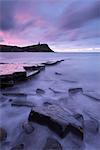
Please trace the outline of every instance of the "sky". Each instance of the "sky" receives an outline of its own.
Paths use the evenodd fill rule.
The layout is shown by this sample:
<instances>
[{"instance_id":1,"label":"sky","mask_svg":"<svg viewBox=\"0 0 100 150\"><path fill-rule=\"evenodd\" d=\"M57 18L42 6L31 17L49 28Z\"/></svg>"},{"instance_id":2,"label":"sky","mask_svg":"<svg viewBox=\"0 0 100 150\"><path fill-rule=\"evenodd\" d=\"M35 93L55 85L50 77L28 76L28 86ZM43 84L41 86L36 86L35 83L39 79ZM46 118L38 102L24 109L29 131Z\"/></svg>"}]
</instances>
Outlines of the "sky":
<instances>
[{"instance_id":1,"label":"sky","mask_svg":"<svg viewBox=\"0 0 100 150\"><path fill-rule=\"evenodd\" d=\"M0 0L0 44L13 45L21 46L32 45L39 43L37 42L43 43L47 43L53 50L58 51L77 51L84 50L84 51L91 50L100 50L100 0Z\"/></svg>"}]
</instances>

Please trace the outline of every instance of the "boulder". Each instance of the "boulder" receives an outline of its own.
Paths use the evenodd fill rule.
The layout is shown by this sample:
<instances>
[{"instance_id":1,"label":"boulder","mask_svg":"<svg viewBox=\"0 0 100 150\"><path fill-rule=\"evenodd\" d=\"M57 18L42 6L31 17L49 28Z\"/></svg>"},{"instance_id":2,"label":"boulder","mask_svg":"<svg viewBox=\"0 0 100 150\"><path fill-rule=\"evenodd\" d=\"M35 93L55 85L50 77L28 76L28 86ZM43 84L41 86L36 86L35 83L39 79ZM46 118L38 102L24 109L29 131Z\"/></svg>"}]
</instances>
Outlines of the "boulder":
<instances>
[{"instance_id":1,"label":"boulder","mask_svg":"<svg viewBox=\"0 0 100 150\"><path fill-rule=\"evenodd\" d=\"M77 136L79 136L82 140L83 138L83 134L82 123L73 116L73 114L69 113L69 109L68 111L67 109L60 106L56 104L49 104L51 105L46 105L33 107L29 115L28 120L31 121L38 123L42 125L45 125L46 126L57 134L62 138L63 138L70 132L71 132Z\"/></svg>"},{"instance_id":2,"label":"boulder","mask_svg":"<svg viewBox=\"0 0 100 150\"><path fill-rule=\"evenodd\" d=\"M40 94L45 94L45 91L41 89L37 88L36 91L37 94L42 95Z\"/></svg>"},{"instance_id":3,"label":"boulder","mask_svg":"<svg viewBox=\"0 0 100 150\"><path fill-rule=\"evenodd\" d=\"M0 141L2 141L6 140L7 136L7 132L4 128L0 127Z\"/></svg>"},{"instance_id":4,"label":"boulder","mask_svg":"<svg viewBox=\"0 0 100 150\"><path fill-rule=\"evenodd\" d=\"M56 139L48 137L45 145L43 149L44 150L62 150L63 149L61 145Z\"/></svg>"},{"instance_id":5,"label":"boulder","mask_svg":"<svg viewBox=\"0 0 100 150\"><path fill-rule=\"evenodd\" d=\"M83 93L83 89L81 88L70 88L68 91L69 94L75 94L79 92Z\"/></svg>"}]
</instances>

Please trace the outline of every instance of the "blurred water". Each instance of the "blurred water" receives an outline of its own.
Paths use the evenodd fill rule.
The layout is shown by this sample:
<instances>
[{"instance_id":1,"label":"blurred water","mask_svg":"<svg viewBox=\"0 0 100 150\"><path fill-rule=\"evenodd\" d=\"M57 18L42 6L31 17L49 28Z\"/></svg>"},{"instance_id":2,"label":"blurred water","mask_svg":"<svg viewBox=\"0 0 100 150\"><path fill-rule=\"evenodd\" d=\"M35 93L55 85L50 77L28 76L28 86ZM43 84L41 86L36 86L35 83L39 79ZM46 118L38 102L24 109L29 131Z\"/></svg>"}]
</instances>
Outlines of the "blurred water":
<instances>
[{"instance_id":1,"label":"blurred water","mask_svg":"<svg viewBox=\"0 0 100 150\"><path fill-rule=\"evenodd\" d=\"M84 91L92 91L100 94L100 53L1 53L0 63L5 63L10 63L10 66L13 63L12 67L15 63L19 64L26 63L33 63L37 61L45 61L52 60L65 59L65 61L53 66L47 67L40 73L29 80L25 82L20 83L11 88L9 88L1 92L19 93L23 93L27 95L26 97L21 97L25 100L32 102L36 105L41 105L45 102L57 103L62 106L72 111L73 112L82 114L85 118L88 114L99 121L100 121L100 103L83 95L79 93L69 98L68 92L69 88L78 87L82 87ZM30 112L31 108L19 107L12 107L10 104L9 99L14 99L21 100L20 96L7 96L1 97L0 108L0 124L6 129L8 133L8 137L6 142L1 145L2 150L7 150L11 148L15 144L24 143L26 150L34 150L40 150L44 147L47 137L50 136L55 138L61 143L64 150L80 150L80 145L82 145L81 141L77 137L73 135L69 134L63 139L61 139L49 129L43 126L38 125L34 123L35 131L31 134L28 135L24 133L21 127L22 123L27 120L29 112ZM84 150L92 149L92 146L96 147L96 145L99 147L97 143L100 138L100 134L95 138L97 142L86 141L86 139L84 139L87 148ZM45 95L40 95L36 94L36 89L39 88L45 91ZM56 91L59 91L58 94L54 93L50 88ZM62 75L58 75L54 73L57 72ZM94 134L90 136L94 138ZM90 138L88 135L86 138ZM8 68L9 68L9 64L8 64ZM98 150L100 149L95 149Z\"/></svg>"},{"instance_id":2,"label":"blurred water","mask_svg":"<svg viewBox=\"0 0 100 150\"><path fill-rule=\"evenodd\" d=\"M5 53L0 53L0 63L19 63L17 62L22 63L29 63L35 61L47 60L58 59L74 59L89 58L91 60L95 61L96 59L96 61L100 60L100 53L77 53L79 52L75 53L69 53L71 52L67 53L37 53L33 52L35 53L30 52L30 53L25 52L23 53L24 52L17 53L19 52L14 52L10 53L4 52Z\"/></svg>"}]
</instances>

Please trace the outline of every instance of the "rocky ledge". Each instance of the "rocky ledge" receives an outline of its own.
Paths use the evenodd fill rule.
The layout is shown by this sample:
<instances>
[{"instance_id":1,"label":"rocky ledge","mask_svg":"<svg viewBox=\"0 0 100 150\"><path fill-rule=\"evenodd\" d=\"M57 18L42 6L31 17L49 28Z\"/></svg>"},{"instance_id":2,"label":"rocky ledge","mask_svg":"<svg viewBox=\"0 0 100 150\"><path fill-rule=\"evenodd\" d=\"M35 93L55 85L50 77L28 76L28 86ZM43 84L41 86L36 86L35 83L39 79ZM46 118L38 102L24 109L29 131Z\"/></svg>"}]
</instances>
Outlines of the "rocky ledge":
<instances>
[{"instance_id":1,"label":"rocky ledge","mask_svg":"<svg viewBox=\"0 0 100 150\"><path fill-rule=\"evenodd\" d=\"M81 122L75 118L73 114L66 109L58 105L52 104L44 104L44 106L39 106L33 107L29 115L29 116L28 120L31 121L38 123L42 125L45 125L46 126L57 134L62 138L63 138L70 132L71 132L82 139L83 139L83 131Z\"/></svg>"},{"instance_id":2,"label":"rocky ledge","mask_svg":"<svg viewBox=\"0 0 100 150\"><path fill-rule=\"evenodd\" d=\"M50 65L49 66L57 64L65 60L53 60L51 61L38 63L32 64L0 64L0 88L5 88L10 87L21 81L24 81L30 78L30 77L35 75L39 73L44 69L45 69L45 65L46 66ZM6 69L3 69L4 68Z\"/></svg>"}]
</instances>

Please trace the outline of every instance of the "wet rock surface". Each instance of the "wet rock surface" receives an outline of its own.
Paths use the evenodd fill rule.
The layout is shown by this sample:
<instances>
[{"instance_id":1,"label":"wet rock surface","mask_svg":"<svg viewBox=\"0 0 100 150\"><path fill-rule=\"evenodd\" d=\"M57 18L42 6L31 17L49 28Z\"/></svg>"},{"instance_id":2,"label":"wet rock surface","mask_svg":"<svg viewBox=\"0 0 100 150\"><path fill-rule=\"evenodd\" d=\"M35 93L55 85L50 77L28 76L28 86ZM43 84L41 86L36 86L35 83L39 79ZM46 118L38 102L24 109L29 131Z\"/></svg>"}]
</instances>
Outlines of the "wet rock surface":
<instances>
[{"instance_id":1,"label":"wet rock surface","mask_svg":"<svg viewBox=\"0 0 100 150\"><path fill-rule=\"evenodd\" d=\"M48 66L50 65L54 65L59 63L65 60L59 60L57 61L49 61L42 64L44 64Z\"/></svg>"},{"instance_id":2,"label":"wet rock surface","mask_svg":"<svg viewBox=\"0 0 100 150\"><path fill-rule=\"evenodd\" d=\"M33 107L29 115L28 120L31 121L38 123L42 125L45 125L46 126L57 134L62 138L63 138L70 132L71 132L77 136L79 136L82 140L83 138L82 124L79 121L74 118L72 114L69 113L66 109L56 105L52 104L53 105L45 105L40 107L36 106L38 107Z\"/></svg>"},{"instance_id":3,"label":"wet rock surface","mask_svg":"<svg viewBox=\"0 0 100 150\"><path fill-rule=\"evenodd\" d=\"M1 63L1 67L0 70L2 71L3 69L3 67L7 68L7 66L12 68L10 69L12 70L8 70L7 73L5 72L1 72L0 75L0 87L1 89L4 88L10 87L14 85L18 82L27 80L28 79L32 76L36 75L36 74L40 73L40 71L44 69L47 64L47 66L50 65L54 65L59 63L65 60L56 60L54 61L42 62L37 64L36 66L36 64L32 65L33 64L29 65L31 64L24 65L26 64L11 64L8 66L8 64L2 64ZM2 66L4 65L6 66Z\"/></svg>"},{"instance_id":4,"label":"wet rock surface","mask_svg":"<svg viewBox=\"0 0 100 150\"><path fill-rule=\"evenodd\" d=\"M71 88L68 90L69 94L75 94L79 92L83 92L83 89L81 88Z\"/></svg>"},{"instance_id":5,"label":"wet rock surface","mask_svg":"<svg viewBox=\"0 0 100 150\"><path fill-rule=\"evenodd\" d=\"M48 137L45 145L43 149L44 150L63 150L62 146L61 145L56 139L49 137Z\"/></svg>"},{"instance_id":6,"label":"wet rock surface","mask_svg":"<svg viewBox=\"0 0 100 150\"><path fill-rule=\"evenodd\" d=\"M13 106L23 107L21 106L29 107L34 107L34 104L31 102L23 100L13 100L11 103L12 107Z\"/></svg>"}]
</instances>

